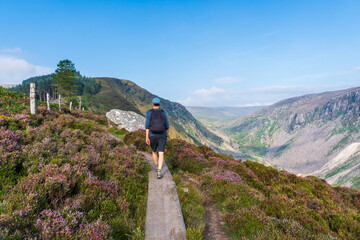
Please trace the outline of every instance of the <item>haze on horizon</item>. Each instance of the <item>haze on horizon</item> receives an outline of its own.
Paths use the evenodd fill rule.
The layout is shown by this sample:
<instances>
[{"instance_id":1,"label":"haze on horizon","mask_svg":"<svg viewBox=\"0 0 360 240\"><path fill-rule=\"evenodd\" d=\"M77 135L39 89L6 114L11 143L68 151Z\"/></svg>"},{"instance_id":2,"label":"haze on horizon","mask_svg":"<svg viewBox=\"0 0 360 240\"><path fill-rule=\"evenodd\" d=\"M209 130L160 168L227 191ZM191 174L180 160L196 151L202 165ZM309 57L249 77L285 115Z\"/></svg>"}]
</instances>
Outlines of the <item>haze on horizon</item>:
<instances>
[{"instance_id":1,"label":"haze on horizon","mask_svg":"<svg viewBox=\"0 0 360 240\"><path fill-rule=\"evenodd\" d=\"M360 26L360 2L352 0L346 1L227 1L109 1L69 1L12 1L0 0L0 28L2 35L0 39L0 84L17 84L29 77L52 73L60 59L70 59L83 75L95 77L115 77L130 80L153 93L173 101L177 101L187 106L249 106L268 105L283 99L300 95L360 86Z\"/></svg>"}]
</instances>

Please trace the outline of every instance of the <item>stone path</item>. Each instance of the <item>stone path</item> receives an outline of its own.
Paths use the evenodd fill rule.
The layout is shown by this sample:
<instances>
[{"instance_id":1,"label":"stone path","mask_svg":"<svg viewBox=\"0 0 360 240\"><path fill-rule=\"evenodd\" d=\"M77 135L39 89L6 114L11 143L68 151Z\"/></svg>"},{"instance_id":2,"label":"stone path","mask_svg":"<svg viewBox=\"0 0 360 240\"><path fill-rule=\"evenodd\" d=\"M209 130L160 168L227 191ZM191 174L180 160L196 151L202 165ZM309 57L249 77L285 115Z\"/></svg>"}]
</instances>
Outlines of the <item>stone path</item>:
<instances>
[{"instance_id":1,"label":"stone path","mask_svg":"<svg viewBox=\"0 0 360 240\"><path fill-rule=\"evenodd\" d=\"M186 230L175 183L169 170L165 163L162 170L163 175L163 179L157 179L155 170L153 168L149 173L149 183L147 205L145 229L145 240L186 240ZM142 153L151 164L153 163L152 156L148 153Z\"/></svg>"}]
</instances>

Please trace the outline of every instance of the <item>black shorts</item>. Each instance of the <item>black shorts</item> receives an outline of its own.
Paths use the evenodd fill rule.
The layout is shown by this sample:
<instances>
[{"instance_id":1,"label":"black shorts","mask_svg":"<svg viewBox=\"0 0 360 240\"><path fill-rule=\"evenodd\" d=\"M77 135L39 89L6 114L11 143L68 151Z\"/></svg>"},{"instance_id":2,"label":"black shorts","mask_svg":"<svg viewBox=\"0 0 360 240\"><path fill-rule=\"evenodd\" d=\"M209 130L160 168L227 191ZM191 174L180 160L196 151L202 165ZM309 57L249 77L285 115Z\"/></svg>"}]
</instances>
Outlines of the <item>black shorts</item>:
<instances>
[{"instance_id":1,"label":"black shorts","mask_svg":"<svg viewBox=\"0 0 360 240\"><path fill-rule=\"evenodd\" d=\"M166 135L161 134L158 135L150 136L150 145L153 152L165 152L165 147L167 139Z\"/></svg>"}]
</instances>

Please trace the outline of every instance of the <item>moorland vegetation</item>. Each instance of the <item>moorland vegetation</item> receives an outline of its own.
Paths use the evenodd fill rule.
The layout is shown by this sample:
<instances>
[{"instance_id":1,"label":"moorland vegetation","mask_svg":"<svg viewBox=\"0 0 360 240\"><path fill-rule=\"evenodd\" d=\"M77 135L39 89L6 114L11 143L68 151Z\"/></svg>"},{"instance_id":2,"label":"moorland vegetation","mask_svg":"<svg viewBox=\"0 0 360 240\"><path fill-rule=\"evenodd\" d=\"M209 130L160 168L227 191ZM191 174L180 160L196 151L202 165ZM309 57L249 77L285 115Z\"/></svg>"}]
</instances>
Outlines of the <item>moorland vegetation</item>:
<instances>
[{"instance_id":1,"label":"moorland vegetation","mask_svg":"<svg viewBox=\"0 0 360 240\"><path fill-rule=\"evenodd\" d=\"M51 108L55 110L49 113L44 106L38 106L39 113L31 116L28 109L29 101L24 94L12 92L0 87L0 239L142 239L145 220L148 174L149 165L133 147L129 147L120 140L110 135L106 130L107 121L103 116L95 115L86 111L70 111L65 107L62 112L56 111L56 105Z\"/></svg>"},{"instance_id":2,"label":"moorland vegetation","mask_svg":"<svg viewBox=\"0 0 360 240\"><path fill-rule=\"evenodd\" d=\"M70 111L66 108L59 112L54 104L53 111L49 113L40 102L38 115L30 115L28 107L29 101L25 95L0 88L0 234L1 238L10 239L38 238L45 239L89 239L96 237L103 239L142 239L145 216L149 165L136 150L148 151L149 147L145 143L145 130L140 130L130 133L120 130L109 131L120 138L109 136L105 118L87 111ZM237 239L360 239L360 191L343 187L333 187L317 177L300 177L285 171L281 171L255 162L235 160L232 156L214 152L210 147L192 144L180 139L171 139L167 144L166 160L177 184L189 239L201 239L205 229L204 206L204 198L212 202L223 215L226 229L231 236ZM183 187L187 188L188 192L180 191Z\"/></svg>"},{"instance_id":3,"label":"moorland vegetation","mask_svg":"<svg viewBox=\"0 0 360 240\"><path fill-rule=\"evenodd\" d=\"M187 229L191 228L194 236L204 232L204 210L202 205L204 201L201 196L208 198L223 214L226 228L229 235L237 239L353 239L360 239L360 191L344 187L332 187L323 180L313 176L299 177L286 171L280 171L257 162L235 160L232 156L214 152L210 147L195 145L179 139L172 139L167 143L166 161L175 178L176 182L188 187L188 194L184 194L182 190L178 190ZM139 130L126 135L126 143L132 143L139 149L146 150L146 146L139 140L143 139L144 131ZM196 192L199 188L202 192L200 197Z\"/></svg>"}]
</instances>

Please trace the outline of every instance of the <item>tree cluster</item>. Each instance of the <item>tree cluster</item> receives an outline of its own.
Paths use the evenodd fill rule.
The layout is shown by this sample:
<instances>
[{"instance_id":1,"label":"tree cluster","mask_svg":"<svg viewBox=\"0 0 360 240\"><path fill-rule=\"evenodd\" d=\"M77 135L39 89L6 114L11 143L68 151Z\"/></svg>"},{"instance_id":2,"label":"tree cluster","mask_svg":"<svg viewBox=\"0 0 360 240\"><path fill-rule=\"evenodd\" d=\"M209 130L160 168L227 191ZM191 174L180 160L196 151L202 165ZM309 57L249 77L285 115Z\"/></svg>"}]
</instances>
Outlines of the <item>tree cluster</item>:
<instances>
[{"instance_id":1,"label":"tree cluster","mask_svg":"<svg viewBox=\"0 0 360 240\"><path fill-rule=\"evenodd\" d=\"M54 74L35 77L33 77L23 81L23 83L12 88L10 90L23 93L29 96L30 83L36 83L36 98L42 101L46 101L46 94L49 93L51 99L57 99L59 94L70 99L75 97L73 96L89 96L94 95L100 91L101 84L96 82L91 78L83 76L76 70L74 64L69 60L63 60L59 62L58 67Z\"/></svg>"}]
</instances>

